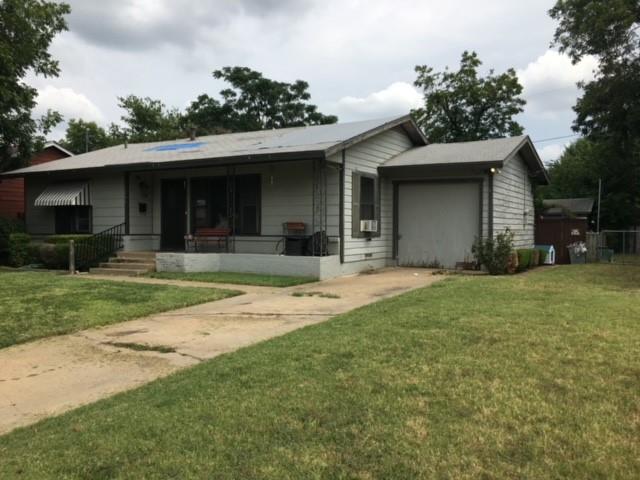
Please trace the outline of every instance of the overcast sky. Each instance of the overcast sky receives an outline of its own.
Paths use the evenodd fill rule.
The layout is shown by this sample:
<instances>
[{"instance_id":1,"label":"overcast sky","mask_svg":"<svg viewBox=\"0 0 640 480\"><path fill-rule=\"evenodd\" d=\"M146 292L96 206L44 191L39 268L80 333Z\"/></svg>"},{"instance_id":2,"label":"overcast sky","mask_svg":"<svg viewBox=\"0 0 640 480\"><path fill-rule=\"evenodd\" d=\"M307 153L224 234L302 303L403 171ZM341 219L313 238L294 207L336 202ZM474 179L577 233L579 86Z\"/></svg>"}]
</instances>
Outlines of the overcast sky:
<instances>
[{"instance_id":1,"label":"overcast sky","mask_svg":"<svg viewBox=\"0 0 640 480\"><path fill-rule=\"evenodd\" d=\"M116 97L131 94L161 99L169 106L183 108L201 93L216 95L225 85L211 76L211 71L224 66L248 66L273 79L290 82L300 78L309 82L312 99L324 114L337 114L342 122L407 113L421 102L420 94L413 86L415 64L426 64L442 70L446 65L456 68L463 50L476 50L486 67L500 72L510 67L516 68L528 103L520 121L534 141L571 134L572 109L578 94L575 82L591 78L595 62L590 58L575 66L549 46L556 26L546 13L556 0L216 0L67 0L71 5L70 30L56 38L50 51L61 61L60 78L28 78L39 90L37 113L53 107L67 118L82 118L106 125L121 118ZM536 144L545 161L557 158L571 138Z\"/></svg>"}]
</instances>

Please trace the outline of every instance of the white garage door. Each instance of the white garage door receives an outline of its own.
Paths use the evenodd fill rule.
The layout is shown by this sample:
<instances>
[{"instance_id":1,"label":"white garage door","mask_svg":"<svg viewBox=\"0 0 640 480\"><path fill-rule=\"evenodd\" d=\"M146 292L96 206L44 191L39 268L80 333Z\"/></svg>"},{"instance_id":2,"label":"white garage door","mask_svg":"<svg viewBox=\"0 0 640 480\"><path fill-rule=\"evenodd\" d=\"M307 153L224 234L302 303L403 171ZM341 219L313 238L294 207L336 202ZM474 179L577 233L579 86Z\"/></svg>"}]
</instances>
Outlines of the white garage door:
<instances>
[{"instance_id":1,"label":"white garage door","mask_svg":"<svg viewBox=\"0 0 640 480\"><path fill-rule=\"evenodd\" d=\"M427 266L437 264L446 267L455 267L456 262L473 259L471 249L475 238L479 235L480 219L480 184L475 182L433 183L432 182L400 184L398 194L398 263L404 266Z\"/></svg>"}]
</instances>

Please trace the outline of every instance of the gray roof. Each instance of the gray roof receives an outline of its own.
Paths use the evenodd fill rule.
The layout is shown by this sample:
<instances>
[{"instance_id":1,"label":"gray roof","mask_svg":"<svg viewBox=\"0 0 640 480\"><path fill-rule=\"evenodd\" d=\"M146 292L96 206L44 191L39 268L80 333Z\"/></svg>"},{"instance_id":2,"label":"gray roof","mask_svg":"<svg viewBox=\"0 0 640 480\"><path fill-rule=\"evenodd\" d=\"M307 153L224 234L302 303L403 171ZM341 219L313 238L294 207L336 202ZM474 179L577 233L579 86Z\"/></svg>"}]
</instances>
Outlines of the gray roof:
<instances>
[{"instance_id":1,"label":"gray roof","mask_svg":"<svg viewBox=\"0 0 640 480\"><path fill-rule=\"evenodd\" d=\"M595 203L593 198L566 198L562 199L549 199L543 200L543 205L545 208L544 215L562 215L568 212L575 215L582 216L587 216L591 214Z\"/></svg>"},{"instance_id":2,"label":"gray roof","mask_svg":"<svg viewBox=\"0 0 640 480\"><path fill-rule=\"evenodd\" d=\"M529 137L521 136L476 141L441 144L431 144L409 150L389 160L383 164L382 168L389 169L408 167L436 167L459 166L482 166L489 167L494 166L499 168L516 153L521 152L531 171L535 175L544 183L549 183L546 171Z\"/></svg>"},{"instance_id":3,"label":"gray roof","mask_svg":"<svg viewBox=\"0 0 640 480\"><path fill-rule=\"evenodd\" d=\"M108 168L137 169L154 168L160 166L170 166L177 163L186 165L199 164L223 164L223 160L236 161L266 161L287 158L299 158L324 157L340 149L384 130L400 126L413 138L416 144L425 144L424 136L409 115L396 117L349 123L289 128L249 132L224 134L200 137L193 141L186 139L171 141L120 145L91 152L60 160L7 172L8 176L20 176L39 173Z\"/></svg>"},{"instance_id":4,"label":"gray roof","mask_svg":"<svg viewBox=\"0 0 640 480\"><path fill-rule=\"evenodd\" d=\"M432 144L409 150L391 159L385 163L385 167L429 165L444 165L466 163L487 163L503 161L513 153L526 137L525 136L478 141L441 144Z\"/></svg>"}]
</instances>

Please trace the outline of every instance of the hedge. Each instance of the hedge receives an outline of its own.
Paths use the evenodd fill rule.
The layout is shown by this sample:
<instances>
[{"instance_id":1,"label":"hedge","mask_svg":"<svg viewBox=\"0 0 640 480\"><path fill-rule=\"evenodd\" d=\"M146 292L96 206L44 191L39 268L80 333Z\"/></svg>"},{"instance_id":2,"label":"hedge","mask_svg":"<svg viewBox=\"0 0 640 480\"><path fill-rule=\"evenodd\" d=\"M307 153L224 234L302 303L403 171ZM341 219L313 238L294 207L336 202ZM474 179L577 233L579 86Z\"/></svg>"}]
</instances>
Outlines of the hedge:
<instances>
[{"instance_id":1,"label":"hedge","mask_svg":"<svg viewBox=\"0 0 640 480\"><path fill-rule=\"evenodd\" d=\"M63 234L65 235L59 234L61 235L54 235L46 238L45 243L54 244L68 244L72 240L77 243L79 241L91 237L91 235L84 234Z\"/></svg>"},{"instance_id":2,"label":"hedge","mask_svg":"<svg viewBox=\"0 0 640 480\"><path fill-rule=\"evenodd\" d=\"M8 259L11 266L20 267L27 265L33 262L32 251L30 248L31 239L30 235L23 233L12 233L9 235L8 248Z\"/></svg>"},{"instance_id":3,"label":"hedge","mask_svg":"<svg viewBox=\"0 0 640 480\"><path fill-rule=\"evenodd\" d=\"M4 263L4 262L8 261L9 253L9 238L12 233L24 233L24 223L20 220L5 218L0 217L0 262Z\"/></svg>"}]
</instances>

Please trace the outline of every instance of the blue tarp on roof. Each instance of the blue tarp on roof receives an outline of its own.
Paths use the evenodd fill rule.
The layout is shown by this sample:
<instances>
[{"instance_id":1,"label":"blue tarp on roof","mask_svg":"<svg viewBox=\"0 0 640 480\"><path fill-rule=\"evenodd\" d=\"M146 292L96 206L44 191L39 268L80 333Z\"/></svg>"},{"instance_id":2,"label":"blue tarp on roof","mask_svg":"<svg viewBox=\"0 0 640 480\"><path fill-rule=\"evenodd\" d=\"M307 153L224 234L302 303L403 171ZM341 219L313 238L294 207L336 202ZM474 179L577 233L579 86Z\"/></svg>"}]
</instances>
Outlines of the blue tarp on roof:
<instances>
[{"instance_id":1,"label":"blue tarp on roof","mask_svg":"<svg viewBox=\"0 0 640 480\"><path fill-rule=\"evenodd\" d=\"M145 149L145 151L153 151L158 152L167 151L190 150L200 147L206 144L206 142L190 142L188 143L181 143L166 145L162 145Z\"/></svg>"}]
</instances>

